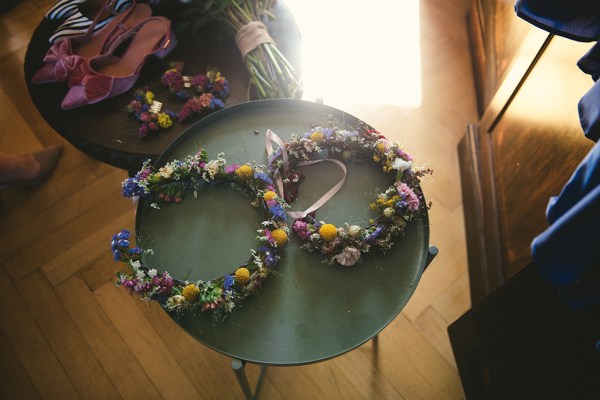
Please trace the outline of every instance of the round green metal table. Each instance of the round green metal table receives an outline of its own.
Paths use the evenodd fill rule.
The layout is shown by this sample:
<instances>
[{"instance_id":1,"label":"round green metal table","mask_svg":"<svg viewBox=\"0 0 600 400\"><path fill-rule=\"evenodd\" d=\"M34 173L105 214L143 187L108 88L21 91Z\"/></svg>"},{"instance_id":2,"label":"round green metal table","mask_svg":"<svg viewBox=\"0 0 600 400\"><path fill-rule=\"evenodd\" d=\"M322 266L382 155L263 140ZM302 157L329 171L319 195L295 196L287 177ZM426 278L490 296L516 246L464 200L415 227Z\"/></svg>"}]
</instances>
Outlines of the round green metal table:
<instances>
[{"instance_id":1,"label":"round green metal table","mask_svg":"<svg viewBox=\"0 0 600 400\"><path fill-rule=\"evenodd\" d=\"M322 361L345 353L373 338L398 315L411 297L424 270L438 249L430 250L428 219L426 215L412 221L387 255L378 257L364 257L362 263L349 267L321 265L321 255L304 251L293 235L281 254L276 274L269 276L259 293L251 296L222 322L215 321L209 313L172 318L187 332L205 345L234 359L234 369L242 372L245 361L265 365L298 365ZM242 194L227 185L210 185L195 198L189 194L183 203L161 205L160 211L149 207L152 198L138 204L136 226L138 245L155 250L153 256L146 256L145 262L182 280L205 280L231 272L249 258L249 250L258 247L255 238L262 217ZM353 127L359 122L355 117L332 107L299 100L277 99L248 102L231 106L196 123L175 140L159 158L155 166L196 153L200 147L206 149L211 160L223 152L228 163L242 164L255 160L260 164L266 164L265 133L268 128L287 141L292 133L301 134L332 119L340 127ZM317 211L316 218L340 225L345 223L365 224L371 216L369 206L377 193L387 188L390 184L374 162L347 163L348 172L345 185L332 199ZM342 177L342 169L329 162L302 168L305 179L300 188L299 198L292 208L298 210L307 208Z\"/></svg>"}]
</instances>

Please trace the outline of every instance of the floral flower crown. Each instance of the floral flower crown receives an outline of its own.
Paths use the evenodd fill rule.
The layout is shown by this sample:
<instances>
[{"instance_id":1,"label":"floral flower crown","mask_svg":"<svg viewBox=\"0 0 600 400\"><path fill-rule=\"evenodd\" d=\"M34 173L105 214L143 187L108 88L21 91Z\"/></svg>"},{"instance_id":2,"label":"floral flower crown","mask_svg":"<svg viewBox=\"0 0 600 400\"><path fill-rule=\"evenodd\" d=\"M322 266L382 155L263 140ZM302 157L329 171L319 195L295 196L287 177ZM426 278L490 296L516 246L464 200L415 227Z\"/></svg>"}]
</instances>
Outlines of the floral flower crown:
<instances>
[{"instance_id":1,"label":"floral flower crown","mask_svg":"<svg viewBox=\"0 0 600 400\"><path fill-rule=\"evenodd\" d=\"M241 166L235 164L227 165L222 153L215 160L208 160L206 152L202 150L182 161L175 160L156 170L147 161L137 174L122 183L123 195L131 199L156 195L156 202L150 203L153 208L159 209L158 201L181 203L186 191L192 190L197 199L199 187L205 183L221 182L235 185L244 193L253 198L252 205L262 210L264 218L257 237L260 246L256 250L252 250L249 260L230 273L208 281L180 281L171 277L166 271L160 274L154 269L142 263L142 255L152 251L130 246L128 231L123 231L113 236L111 246L115 261L121 261L130 265L127 273L117 273L118 284L126 287L146 300L159 300L165 309L169 311L198 310L215 312L215 316L225 317L245 298L259 289L262 283L275 268L280 258L278 250L284 246L288 239L288 229L286 223L285 203L275 192L272 181L259 166L246 164Z\"/></svg>"},{"instance_id":2,"label":"floral flower crown","mask_svg":"<svg viewBox=\"0 0 600 400\"><path fill-rule=\"evenodd\" d=\"M384 173L391 180L391 185L376 197L370 208L377 213L376 217L370 220L368 225L363 227L346 223L340 227L316 219L310 214L293 222L292 229L303 242L302 248L312 252L319 252L327 257L322 262L328 265L337 263L347 267L360 262L363 254L377 255L386 253L393 244L394 237L403 232L408 222L418 214L427 211L429 207L425 202L420 186L420 178L433 172L429 169L418 169L413 167L413 158L396 143L385 138L382 134L365 126L361 126L356 130L350 131L337 128L316 127L302 136L292 135L292 138L270 156L268 166L270 173L277 179L282 181L286 192L291 192L294 197L302 180L299 173L293 167L300 162L312 159L324 152L328 152L328 158L340 158L345 161L370 159L381 165ZM284 151L289 164L289 169L285 166ZM293 201L293 197L285 196L287 200Z\"/></svg>"}]
</instances>

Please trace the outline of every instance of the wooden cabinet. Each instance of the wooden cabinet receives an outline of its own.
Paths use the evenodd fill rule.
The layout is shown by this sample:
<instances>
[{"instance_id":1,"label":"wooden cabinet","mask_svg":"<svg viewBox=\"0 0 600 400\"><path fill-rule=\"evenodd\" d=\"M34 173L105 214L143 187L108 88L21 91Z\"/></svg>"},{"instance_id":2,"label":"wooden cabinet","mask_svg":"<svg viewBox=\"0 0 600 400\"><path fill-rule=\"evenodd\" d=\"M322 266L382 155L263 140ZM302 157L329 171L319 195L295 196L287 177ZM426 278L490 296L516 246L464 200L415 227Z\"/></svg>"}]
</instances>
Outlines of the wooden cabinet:
<instances>
[{"instance_id":1,"label":"wooden cabinet","mask_svg":"<svg viewBox=\"0 0 600 400\"><path fill-rule=\"evenodd\" d=\"M458 148L460 163L467 243L472 304L479 302L531 262L530 245L533 238L547 228L545 212L549 198L558 194L577 166L594 144L583 135L578 118L577 105L579 100L593 85L592 79L577 68L576 62L592 46L551 35L533 26L521 32L522 38L519 48L507 58L501 57L507 65L501 77L497 74L484 76L489 87L498 86L487 103L479 121L468 126L467 131ZM513 16L502 14L504 18L517 18L513 11ZM486 92L480 92L480 98L486 99ZM501 34L497 28L494 34L496 38ZM497 85L493 80L502 78ZM478 63L475 52L474 64ZM507 27L514 24L502 23ZM520 42L515 38L511 42Z\"/></svg>"},{"instance_id":2,"label":"wooden cabinet","mask_svg":"<svg viewBox=\"0 0 600 400\"><path fill-rule=\"evenodd\" d=\"M532 26L514 15L514 0L472 0L467 17L467 24L471 45L475 83L477 90L477 102L480 115L484 112L502 82L506 77L517 53L527 36L532 30Z\"/></svg>"}]
</instances>

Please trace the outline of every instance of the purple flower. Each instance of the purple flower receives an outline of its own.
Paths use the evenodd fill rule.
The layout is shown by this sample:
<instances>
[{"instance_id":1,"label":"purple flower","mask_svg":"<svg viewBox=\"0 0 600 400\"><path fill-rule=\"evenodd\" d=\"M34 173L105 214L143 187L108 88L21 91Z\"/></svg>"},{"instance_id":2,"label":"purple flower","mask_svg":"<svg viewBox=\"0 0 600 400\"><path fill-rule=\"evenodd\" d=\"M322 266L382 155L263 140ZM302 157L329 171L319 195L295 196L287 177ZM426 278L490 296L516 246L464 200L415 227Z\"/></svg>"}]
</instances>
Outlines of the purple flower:
<instances>
[{"instance_id":1,"label":"purple flower","mask_svg":"<svg viewBox=\"0 0 600 400\"><path fill-rule=\"evenodd\" d=\"M409 154L404 151L405 150L399 149L398 149L396 153L398 156L406 161L413 161L413 157Z\"/></svg>"},{"instance_id":2,"label":"purple flower","mask_svg":"<svg viewBox=\"0 0 600 400\"><path fill-rule=\"evenodd\" d=\"M308 230L308 225L305 221L298 219L293 222L292 228L301 239L306 239L310 237L311 233L309 229Z\"/></svg>"},{"instance_id":3,"label":"purple flower","mask_svg":"<svg viewBox=\"0 0 600 400\"><path fill-rule=\"evenodd\" d=\"M377 238L383 229L383 227L381 226L377 226L374 232L372 232L366 239L365 238L366 242L371 242L377 239Z\"/></svg>"},{"instance_id":4,"label":"purple flower","mask_svg":"<svg viewBox=\"0 0 600 400\"><path fill-rule=\"evenodd\" d=\"M274 250L270 248L265 246L262 246L258 249L259 253L260 253L264 255L265 265L269 268L273 268L277 265L280 258L275 252Z\"/></svg>"},{"instance_id":5,"label":"purple flower","mask_svg":"<svg viewBox=\"0 0 600 400\"><path fill-rule=\"evenodd\" d=\"M225 167L225 172L228 174L233 174L239 167L239 165L235 164L230 165Z\"/></svg>"},{"instance_id":6,"label":"purple flower","mask_svg":"<svg viewBox=\"0 0 600 400\"><path fill-rule=\"evenodd\" d=\"M209 84L209 78L205 75L197 75L192 78L191 84L198 87L197 89L200 91L205 91Z\"/></svg>"}]
</instances>

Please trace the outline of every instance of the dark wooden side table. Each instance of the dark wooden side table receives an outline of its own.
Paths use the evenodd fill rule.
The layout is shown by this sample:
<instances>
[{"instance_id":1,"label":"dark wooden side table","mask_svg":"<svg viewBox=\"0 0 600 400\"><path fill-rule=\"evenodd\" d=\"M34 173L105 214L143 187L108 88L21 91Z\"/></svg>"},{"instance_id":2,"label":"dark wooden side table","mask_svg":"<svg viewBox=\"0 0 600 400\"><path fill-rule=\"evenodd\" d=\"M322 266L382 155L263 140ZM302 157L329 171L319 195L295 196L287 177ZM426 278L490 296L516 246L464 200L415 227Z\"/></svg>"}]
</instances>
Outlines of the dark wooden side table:
<instances>
[{"instance_id":1,"label":"dark wooden side table","mask_svg":"<svg viewBox=\"0 0 600 400\"><path fill-rule=\"evenodd\" d=\"M29 94L40 113L50 126L77 148L88 155L105 163L134 172L138 170L146 159L156 160L172 141L204 115L191 118L183 123L176 122L167 130L161 130L144 139L140 139L137 130L140 122L127 113L126 108L132 98L133 90L114 98L92 105L68 111L61 110L60 105L68 89L64 83L32 84L31 77L41 68L43 58L50 46L48 39L61 22L43 19L34 31L25 56L24 71ZM189 32L177 34L178 45L165 60L150 57L133 89L147 85L156 94L156 99L164 103L163 108L179 112L184 102L170 94L160 82L160 78L172 61L184 61L184 73L191 75L203 74L211 67L217 68L230 81L231 93L225 105L232 105L248 100L249 77L233 38L225 34L222 28L213 23L201 29L193 37ZM292 15L282 1L276 1L273 10L277 18L267 23L271 36L276 40L278 47L293 65L299 65L300 35ZM172 22L174 26L178 23L173 17ZM165 15L170 16L168 8Z\"/></svg>"},{"instance_id":2,"label":"dark wooden side table","mask_svg":"<svg viewBox=\"0 0 600 400\"><path fill-rule=\"evenodd\" d=\"M585 307L575 308L571 306L567 293L562 293L545 281L534 265L529 264L491 294L448 327L448 332L465 394L468 399L598 399L600 395L600 304L591 304Z\"/></svg>"},{"instance_id":3,"label":"dark wooden side table","mask_svg":"<svg viewBox=\"0 0 600 400\"><path fill-rule=\"evenodd\" d=\"M282 258L275 274L265 281L259 293L251 296L223 322L215 322L210 314L171 316L184 330L205 345L232 358L232 365L247 397L253 396L242 368L246 362L269 366L291 366L317 362L336 357L357 347L374 337L396 318L411 297L425 268L438 250L430 247L428 218L425 214L409 224L405 236L397 238L396 243L386 256L364 258L363 262L353 267L321 265L321 255L304 251L293 233L281 254ZM153 249L154 255L145 257L144 263L167 271L177 279L206 280L229 273L245 262L257 244L255 239L260 219L259 213L240 192L227 185L213 185L195 199L190 192L181 204L161 204L160 211L149 206L157 199L148 199L139 203L137 212L136 235L139 245ZM269 128L286 141L292 133L300 134L332 117L340 127L356 127L357 118L331 107L299 100L279 99L248 102L232 106L201 120L179 137L160 157L156 166L196 153L199 148L205 148L211 160L224 151L227 163L243 164L255 160L260 164L266 164L265 131ZM317 211L316 217L340 226L345 222L364 225L371 216L369 206L376 193L389 185L379 166L367 161L347 164L348 172L345 185L332 199ZM306 209L339 179L342 173L337 166L324 163L302 168L304 179L294 209Z\"/></svg>"}]
</instances>

